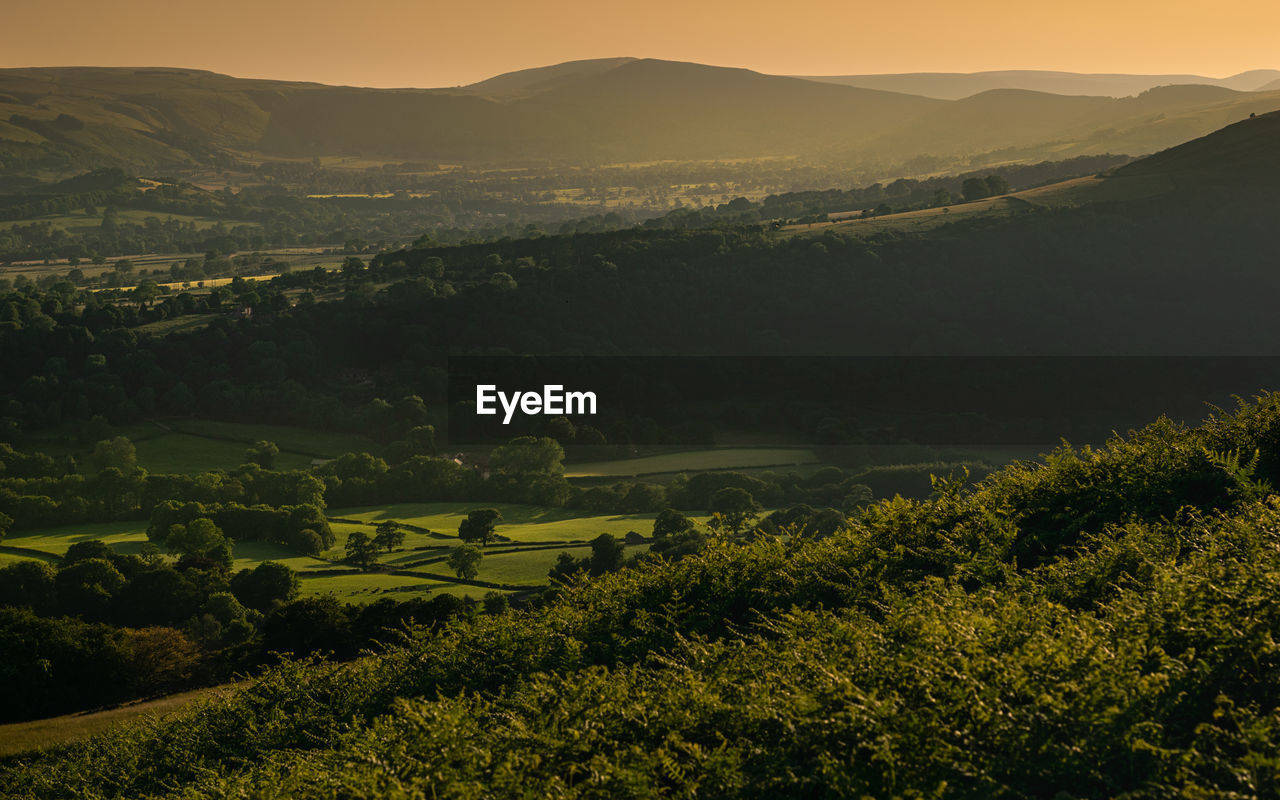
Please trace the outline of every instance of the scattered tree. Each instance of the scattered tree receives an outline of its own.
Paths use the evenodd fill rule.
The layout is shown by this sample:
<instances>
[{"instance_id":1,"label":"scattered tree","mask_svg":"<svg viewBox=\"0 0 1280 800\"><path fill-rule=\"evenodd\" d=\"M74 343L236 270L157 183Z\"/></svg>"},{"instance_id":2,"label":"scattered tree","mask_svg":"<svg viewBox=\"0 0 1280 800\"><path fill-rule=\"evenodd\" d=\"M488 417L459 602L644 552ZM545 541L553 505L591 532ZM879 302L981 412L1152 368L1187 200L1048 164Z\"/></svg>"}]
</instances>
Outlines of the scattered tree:
<instances>
[{"instance_id":1,"label":"scattered tree","mask_svg":"<svg viewBox=\"0 0 1280 800\"><path fill-rule=\"evenodd\" d=\"M467 544L454 549L446 562L458 577L468 580L475 578L478 573L483 554L480 548Z\"/></svg>"},{"instance_id":2,"label":"scattered tree","mask_svg":"<svg viewBox=\"0 0 1280 800\"><path fill-rule=\"evenodd\" d=\"M496 509L488 508L470 510L468 517L459 524L458 536L465 543L479 542L482 546L486 546L495 536L497 522L502 519L501 513Z\"/></svg>"}]
</instances>

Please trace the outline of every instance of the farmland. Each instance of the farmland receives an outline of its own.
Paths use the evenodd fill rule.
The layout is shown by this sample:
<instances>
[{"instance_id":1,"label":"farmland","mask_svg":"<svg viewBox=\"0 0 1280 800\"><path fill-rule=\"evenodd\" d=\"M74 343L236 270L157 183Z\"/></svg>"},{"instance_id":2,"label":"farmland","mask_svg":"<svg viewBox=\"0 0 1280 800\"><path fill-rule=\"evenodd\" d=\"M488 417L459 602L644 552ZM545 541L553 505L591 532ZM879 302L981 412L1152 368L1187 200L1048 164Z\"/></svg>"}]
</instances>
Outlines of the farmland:
<instances>
[{"instance_id":1,"label":"farmland","mask_svg":"<svg viewBox=\"0 0 1280 800\"><path fill-rule=\"evenodd\" d=\"M400 599L444 593L477 598L492 590L509 591L546 585L548 571L562 552L579 558L590 554L589 540L605 532L621 538L631 530L647 536L652 528L654 515L589 515L558 509L512 504L494 504L504 517L497 529L499 540L487 548L474 583L456 581L444 561L458 544L457 527L476 503L428 503L342 509L331 511L332 527L337 537L335 547L315 557L301 556L279 545L251 540L234 543L232 571L251 569L267 561L285 564L299 574L302 596L331 596L345 602L366 603L385 596ZM55 561L75 543L99 539L121 554L142 554L147 543L146 522L113 522L64 526L9 535L0 554L0 564L31 558ZM376 523L394 521L406 526L404 544L389 552L380 553L375 568L365 573L342 562L347 537L356 530L371 534ZM632 545L626 551L627 557L648 550L646 545Z\"/></svg>"}]
</instances>

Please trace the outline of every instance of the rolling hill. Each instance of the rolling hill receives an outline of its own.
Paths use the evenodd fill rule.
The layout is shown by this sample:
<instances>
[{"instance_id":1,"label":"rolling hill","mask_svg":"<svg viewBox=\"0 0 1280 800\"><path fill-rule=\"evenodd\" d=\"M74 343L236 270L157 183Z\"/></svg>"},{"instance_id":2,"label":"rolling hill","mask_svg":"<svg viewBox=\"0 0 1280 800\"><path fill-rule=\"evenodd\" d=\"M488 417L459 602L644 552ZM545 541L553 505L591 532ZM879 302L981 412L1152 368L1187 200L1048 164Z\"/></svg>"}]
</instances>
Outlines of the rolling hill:
<instances>
[{"instance_id":1,"label":"rolling hill","mask_svg":"<svg viewBox=\"0 0 1280 800\"><path fill-rule=\"evenodd\" d=\"M1280 88L1280 70L1255 70L1220 79L1197 75L1175 74L1152 75L1112 74L1092 74L1031 70L1010 70L969 73L913 73L834 76L805 76L810 80L920 95L939 99L956 100L994 89L1019 89L1065 95L1085 95L1119 97L1135 95L1160 86L1188 84L1209 85L1241 91L1267 91Z\"/></svg>"},{"instance_id":2,"label":"rolling hill","mask_svg":"<svg viewBox=\"0 0 1280 800\"><path fill-rule=\"evenodd\" d=\"M1280 91L1244 92L1220 86L1172 86L1149 90L1135 97L1070 96L1020 89L994 89L955 101L683 62L623 58L576 62L501 75L471 86L446 89L373 89L235 78L194 69L54 68L0 70L0 173L66 175L108 165L148 174L275 159L345 156L385 162L405 161L491 165L624 162L792 156L889 168L923 154L979 160L1046 159L1105 152L1150 153L1203 134L1248 115L1280 109ZM1247 82L1262 82L1269 74L1254 74Z\"/></svg>"}]
</instances>

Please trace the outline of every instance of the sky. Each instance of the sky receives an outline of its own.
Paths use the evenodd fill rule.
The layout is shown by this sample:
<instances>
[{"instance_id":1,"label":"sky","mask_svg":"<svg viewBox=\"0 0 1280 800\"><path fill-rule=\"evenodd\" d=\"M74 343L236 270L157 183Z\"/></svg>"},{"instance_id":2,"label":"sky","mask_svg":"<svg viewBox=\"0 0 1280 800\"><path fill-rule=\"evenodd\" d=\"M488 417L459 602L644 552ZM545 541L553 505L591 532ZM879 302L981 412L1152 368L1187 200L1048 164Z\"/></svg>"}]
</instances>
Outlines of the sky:
<instances>
[{"instance_id":1,"label":"sky","mask_svg":"<svg viewBox=\"0 0 1280 800\"><path fill-rule=\"evenodd\" d=\"M739 0L507 0L442 3L435 0L202 0L18 0L7 2L0 34L0 67L79 65L189 67L240 76L377 87L435 87L463 85L509 71L579 59L624 56L658 58L746 68L774 74L827 75L930 71L961 72L1002 69L1045 69L1085 72L1181 73L1223 77L1250 69L1280 67L1280 4L1272 0L1229 0L1209 6L1201 0L900 0L894 2Z\"/></svg>"}]
</instances>

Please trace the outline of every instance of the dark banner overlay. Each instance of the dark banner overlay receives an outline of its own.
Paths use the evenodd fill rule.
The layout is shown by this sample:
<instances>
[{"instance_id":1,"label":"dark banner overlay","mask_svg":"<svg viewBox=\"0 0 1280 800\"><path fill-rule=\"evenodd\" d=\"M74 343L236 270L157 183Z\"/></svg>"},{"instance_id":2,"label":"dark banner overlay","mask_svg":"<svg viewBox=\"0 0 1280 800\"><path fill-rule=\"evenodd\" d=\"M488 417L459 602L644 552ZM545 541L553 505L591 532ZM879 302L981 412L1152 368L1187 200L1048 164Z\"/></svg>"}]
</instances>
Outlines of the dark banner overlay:
<instances>
[{"instance_id":1,"label":"dark banner overlay","mask_svg":"<svg viewBox=\"0 0 1280 800\"><path fill-rule=\"evenodd\" d=\"M1103 442L1113 431L1124 432L1166 415L1178 422L1197 423L1213 412L1213 407L1234 408L1234 397L1249 398L1280 387L1280 357L558 357L452 357L449 362L449 418L445 439L451 447L499 443L521 435L548 435L596 444L746 445L784 440L822 445L900 444L989 446Z\"/></svg>"}]
</instances>

